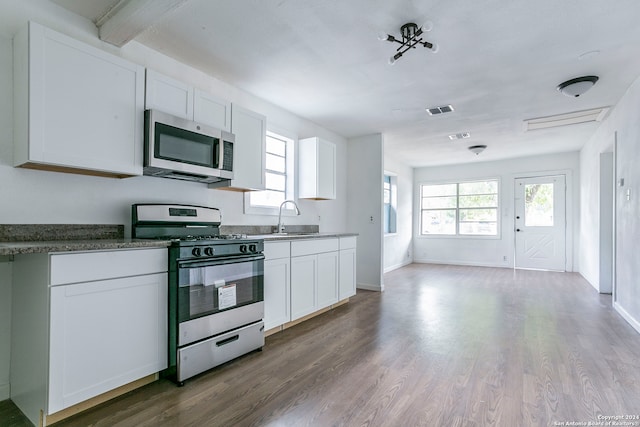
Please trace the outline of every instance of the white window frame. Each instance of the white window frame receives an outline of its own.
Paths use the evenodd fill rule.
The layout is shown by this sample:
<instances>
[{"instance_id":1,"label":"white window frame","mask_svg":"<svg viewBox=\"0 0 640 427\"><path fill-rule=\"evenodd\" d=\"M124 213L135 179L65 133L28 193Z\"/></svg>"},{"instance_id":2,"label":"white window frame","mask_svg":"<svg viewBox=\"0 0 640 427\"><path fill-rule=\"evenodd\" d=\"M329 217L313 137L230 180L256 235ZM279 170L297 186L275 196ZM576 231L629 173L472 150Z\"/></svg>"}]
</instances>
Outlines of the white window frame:
<instances>
[{"instance_id":1,"label":"white window frame","mask_svg":"<svg viewBox=\"0 0 640 427\"><path fill-rule=\"evenodd\" d=\"M436 182L432 181L428 182L421 182L418 186L418 202L419 206L418 219L418 229L415 237L427 239L472 239L495 240L501 239L501 213L502 209L501 190L501 179L497 177L487 177L485 178L473 178L457 180L451 180ZM497 189L496 226L497 230L495 235L487 235L459 234L459 228L460 224L459 215L459 193L456 194L456 234L422 234L422 213L423 209L422 202L422 187L430 185L460 184L478 182L484 181L497 181Z\"/></svg>"},{"instance_id":2,"label":"white window frame","mask_svg":"<svg viewBox=\"0 0 640 427\"><path fill-rule=\"evenodd\" d=\"M283 138L287 140L286 147L286 162L285 166L286 172L286 181L285 200L296 200L295 175L296 171L295 156L295 151L298 139L296 135L289 131L273 127L269 127L267 131L267 135L277 138ZM244 213L254 215L273 215L277 216L279 213L279 207L275 207L256 205L251 205L251 195L255 191L249 191L244 193ZM297 215L293 206L289 203L283 206L282 213L283 216L290 216Z\"/></svg>"},{"instance_id":3,"label":"white window frame","mask_svg":"<svg viewBox=\"0 0 640 427\"><path fill-rule=\"evenodd\" d=\"M384 171L383 191L384 193L384 185L386 181L387 175L390 179L390 207L393 211L393 215L390 216L389 221L389 232L384 232L384 236L392 236L397 234L397 201L398 195L397 174L388 171ZM384 213L383 214L383 220L386 220ZM383 231L386 225L387 224L383 224ZM384 194L383 196L383 205L384 203Z\"/></svg>"}]
</instances>

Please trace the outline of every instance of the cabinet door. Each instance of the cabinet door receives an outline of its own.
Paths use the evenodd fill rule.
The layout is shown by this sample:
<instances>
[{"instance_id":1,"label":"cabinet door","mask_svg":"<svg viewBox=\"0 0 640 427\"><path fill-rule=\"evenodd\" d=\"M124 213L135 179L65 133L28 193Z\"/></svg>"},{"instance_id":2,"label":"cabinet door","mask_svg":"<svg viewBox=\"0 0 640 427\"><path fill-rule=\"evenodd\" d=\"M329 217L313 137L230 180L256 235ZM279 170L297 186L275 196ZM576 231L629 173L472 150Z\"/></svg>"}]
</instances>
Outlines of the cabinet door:
<instances>
[{"instance_id":1,"label":"cabinet door","mask_svg":"<svg viewBox=\"0 0 640 427\"><path fill-rule=\"evenodd\" d=\"M201 123L220 129L227 131L231 131L231 104L230 102L212 95L199 89L195 89L194 94L194 101L193 112L195 121Z\"/></svg>"},{"instance_id":2,"label":"cabinet door","mask_svg":"<svg viewBox=\"0 0 640 427\"><path fill-rule=\"evenodd\" d=\"M265 165L266 125L266 117L236 105L232 103L232 132L235 136L233 167L234 178L231 183L231 187L221 187L221 189L250 190L265 190Z\"/></svg>"},{"instance_id":3,"label":"cabinet door","mask_svg":"<svg viewBox=\"0 0 640 427\"><path fill-rule=\"evenodd\" d=\"M317 303L316 297L317 281L317 255L307 255L309 256L291 257L291 321L295 320L316 311Z\"/></svg>"},{"instance_id":4,"label":"cabinet door","mask_svg":"<svg viewBox=\"0 0 640 427\"><path fill-rule=\"evenodd\" d=\"M149 69L146 70L146 82L145 105L145 109L156 109L169 114L189 120L193 120L193 104L194 100L193 93L193 88L187 84L171 78Z\"/></svg>"},{"instance_id":5,"label":"cabinet door","mask_svg":"<svg viewBox=\"0 0 640 427\"><path fill-rule=\"evenodd\" d=\"M155 274L52 287L50 303L50 346L48 415L80 402L166 368L167 362L167 273Z\"/></svg>"},{"instance_id":6,"label":"cabinet door","mask_svg":"<svg viewBox=\"0 0 640 427\"><path fill-rule=\"evenodd\" d=\"M299 140L299 166L298 180L299 188L298 190L300 198L316 199L320 200L336 198L336 146L332 142L326 141L316 137Z\"/></svg>"},{"instance_id":7,"label":"cabinet door","mask_svg":"<svg viewBox=\"0 0 640 427\"><path fill-rule=\"evenodd\" d=\"M266 260L264 263L264 306L265 310L264 319L265 331L289 322L291 320L290 311L290 258L283 258L274 260Z\"/></svg>"},{"instance_id":8,"label":"cabinet door","mask_svg":"<svg viewBox=\"0 0 640 427\"><path fill-rule=\"evenodd\" d=\"M318 176L317 180L318 198L325 199L336 199L336 147L333 143L320 139L318 143L318 164L317 168Z\"/></svg>"},{"instance_id":9,"label":"cabinet door","mask_svg":"<svg viewBox=\"0 0 640 427\"><path fill-rule=\"evenodd\" d=\"M317 255L318 274L317 283L317 297L318 305L317 309L321 309L337 302L338 300L338 251L323 253Z\"/></svg>"},{"instance_id":10,"label":"cabinet door","mask_svg":"<svg viewBox=\"0 0 640 427\"><path fill-rule=\"evenodd\" d=\"M15 118L16 124L14 165L82 173L83 169L99 172L103 175L129 176L142 174L142 154L144 87L144 68L36 24L29 23L28 33L18 34L14 40L15 70L18 76L15 83Z\"/></svg>"},{"instance_id":11,"label":"cabinet door","mask_svg":"<svg viewBox=\"0 0 640 427\"><path fill-rule=\"evenodd\" d=\"M339 299L342 300L356 294L356 249L350 249L340 250L339 269Z\"/></svg>"}]
</instances>

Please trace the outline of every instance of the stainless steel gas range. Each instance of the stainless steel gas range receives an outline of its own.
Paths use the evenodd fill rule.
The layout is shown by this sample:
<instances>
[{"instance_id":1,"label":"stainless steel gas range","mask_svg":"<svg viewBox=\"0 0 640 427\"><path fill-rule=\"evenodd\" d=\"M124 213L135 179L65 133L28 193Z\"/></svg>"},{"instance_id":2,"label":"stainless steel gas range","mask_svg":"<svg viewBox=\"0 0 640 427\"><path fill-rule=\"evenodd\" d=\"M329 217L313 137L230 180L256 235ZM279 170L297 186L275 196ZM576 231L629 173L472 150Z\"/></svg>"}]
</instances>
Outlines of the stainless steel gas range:
<instances>
[{"instance_id":1,"label":"stainless steel gas range","mask_svg":"<svg viewBox=\"0 0 640 427\"><path fill-rule=\"evenodd\" d=\"M264 326L262 321L264 313L264 268L263 241L240 235L220 235L221 214L218 209L191 205L159 204L134 204L132 208L132 238L172 240L169 249L169 317L168 321L169 339L169 366L164 374L182 386L186 379L254 350L261 349L264 344Z\"/></svg>"}]
</instances>

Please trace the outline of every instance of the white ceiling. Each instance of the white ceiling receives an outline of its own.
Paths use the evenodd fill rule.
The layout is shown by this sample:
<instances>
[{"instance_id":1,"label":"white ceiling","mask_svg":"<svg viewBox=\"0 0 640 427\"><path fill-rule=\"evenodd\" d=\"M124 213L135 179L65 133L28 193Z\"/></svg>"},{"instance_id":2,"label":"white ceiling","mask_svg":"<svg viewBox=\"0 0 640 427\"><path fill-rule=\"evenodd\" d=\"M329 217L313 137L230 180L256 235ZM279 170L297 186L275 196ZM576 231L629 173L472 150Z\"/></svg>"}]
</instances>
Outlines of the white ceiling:
<instances>
[{"instance_id":1,"label":"white ceiling","mask_svg":"<svg viewBox=\"0 0 640 427\"><path fill-rule=\"evenodd\" d=\"M414 167L510 158L538 154L579 150L598 126L598 122L524 133L522 120L606 106L614 106L640 72L640 3L636 0L526 0L394 0L241 0L227 1L189 0L137 36L135 40L347 137L376 133L384 134L385 150ZM408 22L420 24L428 20L434 24L426 39L439 45L436 55L423 48L412 50L391 67L387 62L397 45L377 39L381 31L400 37L399 26ZM127 0L52 0L66 8L95 21L116 4ZM599 75L600 81L580 98L565 97L555 89L560 82L582 75ZM449 115L429 116L424 108L449 104L456 110ZM477 157L466 149L468 145L487 144L487 150ZM460 132L471 132L471 138L452 142L447 135Z\"/></svg>"}]
</instances>

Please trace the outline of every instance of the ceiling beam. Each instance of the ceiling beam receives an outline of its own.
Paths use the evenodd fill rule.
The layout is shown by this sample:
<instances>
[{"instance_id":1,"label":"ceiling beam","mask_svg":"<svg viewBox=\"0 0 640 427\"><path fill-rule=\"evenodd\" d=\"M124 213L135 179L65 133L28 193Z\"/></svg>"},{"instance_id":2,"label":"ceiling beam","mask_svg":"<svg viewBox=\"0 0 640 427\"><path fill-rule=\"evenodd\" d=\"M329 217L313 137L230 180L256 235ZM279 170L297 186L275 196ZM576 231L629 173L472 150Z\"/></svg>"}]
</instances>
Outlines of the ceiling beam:
<instances>
[{"instance_id":1,"label":"ceiling beam","mask_svg":"<svg viewBox=\"0 0 640 427\"><path fill-rule=\"evenodd\" d=\"M99 29L99 33L100 39L104 41L119 47L123 46L156 22L163 16L174 11L189 0L121 0L101 18L96 23Z\"/></svg>"}]
</instances>

